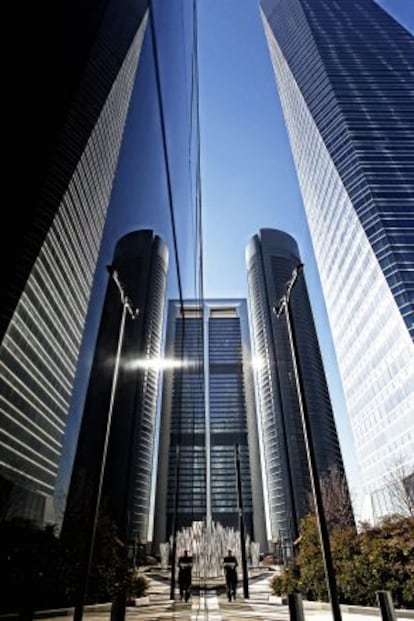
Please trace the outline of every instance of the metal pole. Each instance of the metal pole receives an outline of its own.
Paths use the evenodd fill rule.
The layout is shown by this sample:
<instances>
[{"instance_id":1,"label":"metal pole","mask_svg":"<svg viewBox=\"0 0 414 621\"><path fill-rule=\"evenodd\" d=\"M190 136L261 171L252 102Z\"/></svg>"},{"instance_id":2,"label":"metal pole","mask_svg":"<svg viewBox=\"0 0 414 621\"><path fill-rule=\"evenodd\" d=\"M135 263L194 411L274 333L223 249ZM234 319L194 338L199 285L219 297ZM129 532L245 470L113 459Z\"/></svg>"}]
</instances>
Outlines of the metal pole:
<instances>
[{"instance_id":1,"label":"metal pole","mask_svg":"<svg viewBox=\"0 0 414 621\"><path fill-rule=\"evenodd\" d=\"M127 513L127 520L126 527L123 533L122 532L123 541L121 540L122 547L120 555L121 557L121 576L119 585L112 598L112 604L110 614L110 621L124 621L125 617L127 600L127 588L129 562L128 555L128 537L130 525L129 514L129 510ZM127 486L127 494L129 489ZM130 469L130 464L128 466Z\"/></svg>"},{"instance_id":2,"label":"metal pole","mask_svg":"<svg viewBox=\"0 0 414 621\"><path fill-rule=\"evenodd\" d=\"M174 502L174 511L172 529L172 533L173 543L172 547L171 570L170 600L175 600L175 584L176 562L176 532L177 522L178 500L179 467L180 453L180 446L176 444L176 456L175 479Z\"/></svg>"},{"instance_id":3,"label":"metal pole","mask_svg":"<svg viewBox=\"0 0 414 621\"><path fill-rule=\"evenodd\" d=\"M243 590L244 598L248 599L249 597L247 564L246 551L245 536L244 513L243 507L242 488L240 464L239 450L239 446L237 443L235 447L236 461L237 485L238 496L239 514L241 550L243 585Z\"/></svg>"},{"instance_id":4,"label":"metal pole","mask_svg":"<svg viewBox=\"0 0 414 621\"><path fill-rule=\"evenodd\" d=\"M99 476L98 487L94 511L91 535L87 544L87 549L86 553L87 557L86 563L82 569L81 581L78 601L75 603L73 621L82 621L84 604L87 593L87 589L92 562L98 517L106 462L106 458L111 426L111 422L115 398L116 388L118 378L124 331L127 308L127 304L123 302L121 320L120 324L115 362L111 388L109 407L107 417L104 444Z\"/></svg>"},{"instance_id":5,"label":"metal pole","mask_svg":"<svg viewBox=\"0 0 414 621\"><path fill-rule=\"evenodd\" d=\"M290 293L297 279L299 269L303 267L301 263L294 271L293 275L287 286L287 291L275 312L279 318L284 309L286 319L298 400L302 423L307 458L312 489L319 532L327 585L334 621L342 621L341 612L337 592L337 588L332 558L328 531L323 504L311 427L306 405L301 369L297 361L297 344L294 326L291 315L290 302Z\"/></svg>"},{"instance_id":6,"label":"metal pole","mask_svg":"<svg viewBox=\"0 0 414 621\"><path fill-rule=\"evenodd\" d=\"M112 379L110 398L107 416L104 442L101 462L99 476L91 533L87 543L87 547L85 555L87 558L86 562L82 559L81 577L77 603L75 603L73 621L82 621L84 604L86 596L93 555L99 512L105 469L107 452L110 434L111 424L116 392L117 386L124 334L126 315L127 311L132 319L136 318L139 312L138 308L132 308L129 298L125 294L124 290L116 269L112 266L108 264L107 269L110 276L115 283L119 291L122 305L122 312L118 336L117 348L114 368Z\"/></svg>"},{"instance_id":7,"label":"metal pole","mask_svg":"<svg viewBox=\"0 0 414 621\"><path fill-rule=\"evenodd\" d=\"M294 489L294 484L292 468L292 460L289 449L288 436L283 408L283 403L282 390L281 386L282 382L280 375L279 365L275 363L275 369L277 381L277 390L281 413L280 419L282 443L283 444L284 456L286 460L287 472L287 481L289 493L290 513L290 521L291 531L290 536L293 542L299 537L298 512L297 510ZM275 361L277 357L275 350L272 355ZM279 529L279 538L281 541L281 532ZM293 553L295 556L295 546L293 546Z\"/></svg>"},{"instance_id":8,"label":"metal pole","mask_svg":"<svg viewBox=\"0 0 414 621\"><path fill-rule=\"evenodd\" d=\"M290 616L290 621L305 621L304 613L303 608L302 595L298 592L288 593L288 604Z\"/></svg>"},{"instance_id":9,"label":"metal pole","mask_svg":"<svg viewBox=\"0 0 414 621\"><path fill-rule=\"evenodd\" d=\"M380 590L376 592L377 600L380 608L381 616L383 621L396 621L396 616L392 599L391 592L386 590Z\"/></svg>"},{"instance_id":10,"label":"metal pole","mask_svg":"<svg viewBox=\"0 0 414 621\"><path fill-rule=\"evenodd\" d=\"M129 428L129 437L127 449L126 470L124 484L125 483L121 526L118 533L118 537L121 541L122 546L120 550L121 574L118 579L118 585L112 597L112 603L110 617L110 621L124 621L126 612L127 600L129 589L129 571L134 565L134 552L131 559L129 552L130 537L131 525L131 487L134 481L132 464L135 462L133 456L137 429L137 424L136 415L132 413L132 418ZM123 289L118 280L117 284L121 295L121 300L125 303L125 296L123 296ZM136 316L131 309L130 315L134 320ZM135 388L135 397L138 398L136 394L137 386Z\"/></svg>"}]
</instances>

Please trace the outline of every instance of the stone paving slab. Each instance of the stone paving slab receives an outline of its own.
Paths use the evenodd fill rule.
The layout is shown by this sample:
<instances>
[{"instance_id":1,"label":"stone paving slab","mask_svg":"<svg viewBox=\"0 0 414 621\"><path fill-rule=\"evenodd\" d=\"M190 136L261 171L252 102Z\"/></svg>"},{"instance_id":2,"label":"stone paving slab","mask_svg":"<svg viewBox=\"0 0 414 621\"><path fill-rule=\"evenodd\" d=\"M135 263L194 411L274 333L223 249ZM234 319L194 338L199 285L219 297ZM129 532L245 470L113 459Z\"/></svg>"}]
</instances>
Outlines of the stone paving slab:
<instances>
[{"instance_id":1,"label":"stone paving slab","mask_svg":"<svg viewBox=\"0 0 414 621\"><path fill-rule=\"evenodd\" d=\"M170 600L170 586L167 580L160 581L151 578L151 586L147 595L137 607L128 607L125 621L248 621L290 621L288 605L276 602L270 595L269 574L263 574L260 578L249 581L249 599L244 599L242 586L239 582L236 600L229 603L222 588L205 590L199 585L194 587L192 596L187 603L179 601L179 595L177 591L175 600ZM342 606L342 621L382 621L379 609L364 609L360 607ZM332 613L329 604L304 601L304 621L332 621ZM84 614L84 621L110 621L110 605L91 610L86 608ZM43 621L72 621L73 615L69 612L65 615L42 615ZM396 610L397 621L414 621L414 611L400 611Z\"/></svg>"},{"instance_id":2,"label":"stone paving slab","mask_svg":"<svg viewBox=\"0 0 414 621\"><path fill-rule=\"evenodd\" d=\"M280 604L274 604L254 599L244 600L240 592L236 601L228 602L224 594L217 595L214 591L210 591L193 597L187 603L168 599L157 601L152 600L149 604L140 607L128 608L125 621L165 621L169 620L192 621L290 621L288 606ZM332 615L331 610L320 610L315 606L308 608L305 604L304 609L305 621L331 621ZM345 612L342 613L342 621L372 621L376 618L381 619L379 611L377 615ZM84 621L110 621L109 611L93 612L86 611L84 615ZM404 621L409 618L405 616L396 611L397 621ZM70 621L72 616L59 617L59 621ZM57 621L57 617L50 617L49 621Z\"/></svg>"}]
</instances>

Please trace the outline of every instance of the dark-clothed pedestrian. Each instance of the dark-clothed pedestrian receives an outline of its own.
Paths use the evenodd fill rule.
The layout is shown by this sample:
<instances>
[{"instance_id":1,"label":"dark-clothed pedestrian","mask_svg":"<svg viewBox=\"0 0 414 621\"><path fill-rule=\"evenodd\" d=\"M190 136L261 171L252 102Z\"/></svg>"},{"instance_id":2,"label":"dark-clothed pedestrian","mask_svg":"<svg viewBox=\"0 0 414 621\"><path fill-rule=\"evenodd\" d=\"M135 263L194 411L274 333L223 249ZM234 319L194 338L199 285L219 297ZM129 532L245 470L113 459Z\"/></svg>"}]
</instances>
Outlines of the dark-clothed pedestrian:
<instances>
[{"instance_id":1,"label":"dark-clothed pedestrian","mask_svg":"<svg viewBox=\"0 0 414 621\"><path fill-rule=\"evenodd\" d=\"M226 590L227 596L229 601L236 598L237 578L237 570L238 562L236 557L232 554L232 550L230 548L223 560L223 565L225 573L226 585Z\"/></svg>"},{"instance_id":2,"label":"dark-clothed pedestrian","mask_svg":"<svg viewBox=\"0 0 414 621\"><path fill-rule=\"evenodd\" d=\"M192 572L192 557L188 555L188 550L184 550L184 554L180 556L178 561L179 573L179 581L180 599L182 602L183 598L187 602L191 594Z\"/></svg>"}]
</instances>

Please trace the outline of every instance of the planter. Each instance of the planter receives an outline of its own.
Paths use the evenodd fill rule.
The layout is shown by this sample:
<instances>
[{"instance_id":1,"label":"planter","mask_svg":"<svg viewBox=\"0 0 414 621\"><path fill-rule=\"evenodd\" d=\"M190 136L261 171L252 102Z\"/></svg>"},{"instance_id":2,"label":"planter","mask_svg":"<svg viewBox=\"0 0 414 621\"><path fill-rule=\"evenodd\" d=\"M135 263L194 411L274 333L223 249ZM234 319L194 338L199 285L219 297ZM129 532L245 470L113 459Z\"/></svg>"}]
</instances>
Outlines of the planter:
<instances>
[{"instance_id":1,"label":"planter","mask_svg":"<svg viewBox=\"0 0 414 621\"><path fill-rule=\"evenodd\" d=\"M287 596L281 596L273 595L269 595L269 603L272 603L282 605L286 605L288 602Z\"/></svg>"},{"instance_id":2,"label":"planter","mask_svg":"<svg viewBox=\"0 0 414 621\"><path fill-rule=\"evenodd\" d=\"M138 607L142 606L149 605L150 601L150 597L148 596L142 596L144 597L134 598L132 601L131 599L132 603L133 606Z\"/></svg>"}]
</instances>

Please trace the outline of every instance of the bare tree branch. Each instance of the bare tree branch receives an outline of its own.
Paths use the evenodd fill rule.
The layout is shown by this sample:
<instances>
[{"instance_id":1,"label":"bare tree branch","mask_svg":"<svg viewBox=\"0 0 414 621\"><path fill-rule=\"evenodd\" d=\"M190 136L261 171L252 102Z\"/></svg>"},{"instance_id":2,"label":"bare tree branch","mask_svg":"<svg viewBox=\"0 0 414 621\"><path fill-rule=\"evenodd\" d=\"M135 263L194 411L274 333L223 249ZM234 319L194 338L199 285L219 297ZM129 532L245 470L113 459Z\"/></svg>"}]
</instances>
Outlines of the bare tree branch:
<instances>
[{"instance_id":1,"label":"bare tree branch","mask_svg":"<svg viewBox=\"0 0 414 621\"><path fill-rule=\"evenodd\" d=\"M408 517L414 517L414 468L407 467L406 462L402 456L398 456L389 467L390 473L386 478L387 490L394 509L395 513Z\"/></svg>"},{"instance_id":2,"label":"bare tree branch","mask_svg":"<svg viewBox=\"0 0 414 621\"><path fill-rule=\"evenodd\" d=\"M354 526L355 524L350 496L346 478L335 464L327 473L322 476L320 482L322 497L326 520L330 529L348 526ZM314 513L314 505L312 496L309 495L308 501L311 514Z\"/></svg>"}]
</instances>

